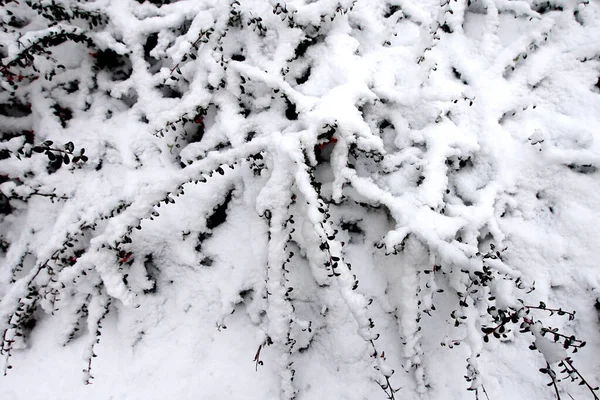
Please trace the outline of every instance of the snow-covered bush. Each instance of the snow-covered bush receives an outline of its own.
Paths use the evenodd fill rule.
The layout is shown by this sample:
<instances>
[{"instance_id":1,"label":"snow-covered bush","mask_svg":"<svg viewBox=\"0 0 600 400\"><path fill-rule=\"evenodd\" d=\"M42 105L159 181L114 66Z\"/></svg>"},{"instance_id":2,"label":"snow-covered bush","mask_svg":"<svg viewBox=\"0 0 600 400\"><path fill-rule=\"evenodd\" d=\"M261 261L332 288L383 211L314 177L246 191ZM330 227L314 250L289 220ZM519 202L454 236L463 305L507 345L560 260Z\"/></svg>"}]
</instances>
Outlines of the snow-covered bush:
<instances>
[{"instance_id":1,"label":"snow-covered bush","mask_svg":"<svg viewBox=\"0 0 600 400\"><path fill-rule=\"evenodd\" d=\"M536 254L553 254L552 220L577 222L585 210L569 195L581 189L593 191L600 154L596 131L600 120L600 3L586 0L462 0L426 1L392 0L152 0L0 0L0 85L0 230L2 245L0 324L4 372L11 368L42 320L54 319L62 331L51 339L84 346L84 383L91 383L103 322L118 313L125 339L133 348L161 318L155 315L194 308L215 331L248 329L230 315L236 311L252 323L245 340L255 359L239 369L247 373L271 364L281 398L317 398L310 371L319 352L330 351L336 365L340 354L383 390L370 396L450 396L437 372L439 359L452 365L447 380L466 379L464 387L480 395L503 389L484 373L503 348L533 349L530 366L538 364L558 398L576 388L558 383L562 376L576 380L597 399L594 379L584 378L599 362L586 358L586 368L576 369L567 352L585 347L580 334L597 348L600 342L592 305L600 290L590 244L535 260ZM554 276L577 270L567 286L581 288L577 303L555 292ZM453 359L442 351L463 344ZM561 224L566 242L575 229ZM566 301L552 308L543 302ZM529 377L533 386L545 377Z\"/></svg>"}]
</instances>

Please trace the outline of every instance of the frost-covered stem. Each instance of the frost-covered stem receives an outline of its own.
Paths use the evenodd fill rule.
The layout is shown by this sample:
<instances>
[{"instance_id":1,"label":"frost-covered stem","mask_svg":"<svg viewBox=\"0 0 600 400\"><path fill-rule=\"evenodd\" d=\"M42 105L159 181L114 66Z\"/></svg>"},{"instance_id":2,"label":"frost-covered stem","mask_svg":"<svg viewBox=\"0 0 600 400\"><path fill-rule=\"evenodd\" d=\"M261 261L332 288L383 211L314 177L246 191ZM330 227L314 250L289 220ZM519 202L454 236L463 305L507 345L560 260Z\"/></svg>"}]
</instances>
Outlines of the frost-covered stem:
<instances>
[{"instance_id":1,"label":"frost-covered stem","mask_svg":"<svg viewBox=\"0 0 600 400\"><path fill-rule=\"evenodd\" d=\"M358 325L358 333L371 347L370 354L374 361L376 370L381 374L379 383L382 388L386 387L383 381L387 382L394 372L381 358L374 342L380 335L372 332L374 325L373 320L367 316L367 307L368 303L364 297L355 291L358 285L356 277L351 274L349 266L344 262L341 250L342 244L335 239L335 234L328 223L328 207L314 188L313 178L309 172L305 163L296 158L296 168L295 179L299 190L303 195L308 204L308 218L321 240L320 249L326 252L329 257L330 275L336 278L338 291ZM389 387L391 392L393 397L393 389Z\"/></svg>"},{"instance_id":2,"label":"frost-covered stem","mask_svg":"<svg viewBox=\"0 0 600 400\"><path fill-rule=\"evenodd\" d=\"M286 298L287 293L283 265L287 257L285 249L289 234L284 227L287 215L285 206L272 209L270 221L270 238L268 248L267 307L267 313L269 320L267 332L273 341L277 354L277 360L283 398L292 399L295 395L295 390L292 383L293 379L293 373L291 369L290 357L291 351L289 344L290 326L293 314L292 306ZM287 191L282 191L287 199Z\"/></svg>"},{"instance_id":3,"label":"frost-covered stem","mask_svg":"<svg viewBox=\"0 0 600 400\"><path fill-rule=\"evenodd\" d=\"M92 298L91 294L86 295L80 295L81 299L81 305L74 308L76 311L71 313L71 318L73 319L68 320L66 324L67 326L60 340L65 347L70 341L74 339L77 334L81 329L81 324L83 320L87 317L88 313L88 306Z\"/></svg>"},{"instance_id":4,"label":"frost-covered stem","mask_svg":"<svg viewBox=\"0 0 600 400\"><path fill-rule=\"evenodd\" d=\"M555 336L556 337L560 337L564 339L567 344L568 342L568 347L579 348L585 347L586 343L585 341L579 340L574 338L574 336L567 336L567 335L556 332L548 328L543 327L539 330L542 334L546 333L550 333L550 334Z\"/></svg>"},{"instance_id":5,"label":"frost-covered stem","mask_svg":"<svg viewBox=\"0 0 600 400\"><path fill-rule=\"evenodd\" d=\"M208 39L214 30L214 28L205 31L201 31L198 37L191 46L192 50L198 50L197 46L199 42L207 43ZM179 72L181 64L186 61L187 57L186 55L182 60L174 65L169 72L166 78L164 79L163 84L166 84L173 75L175 71Z\"/></svg>"},{"instance_id":6,"label":"frost-covered stem","mask_svg":"<svg viewBox=\"0 0 600 400\"><path fill-rule=\"evenodd\" d=\"M483 347L483 341L478 329L479 326L477 318L477 311L473 309L470 309L466 324L467 333L466 334L467 341L470 352L469 358L467 360L467 381L471 382L469 390L477 390L482 384L479 366L479 360Z\"/></svg>"},{"instance_id":7,"label":"frost-covered stem","mask_svg":"<svg viewBox=\"0 0 600 400\"><path fill-rule=\"evenodd\" d=\"M88 308L88 320L89 342L83 355L86 362L86 368L83 369L84 376L83 378L86 385L91 384L93 377L91 374L92 363L92 359L97 356L94 352L95 345L100 342L101 330L101 321L105 318L109 311L111 300L106 294L100 294L100 293L92 298Z\"/></svg>"},{"instance_id":8,"label":"frost-covered stem","mask_svg":"<svg viewBox=\"0 0 600 400\"><path fill-rule=\"evenodd\" d=\"M550 377L553 388L554 388L557 399L557 400L561 400L561 398L558 387L556 378L556 374L549 363L547 361L546 363L546 368L542 370L544 370L546 374Z\"/></svg>"},{"instance_id":9,"label":"frost-covered stem","mask_svg":"<svg viewBox=\"0 0 600 400\"><path fill-rule=\"evenodd\" d=\"M491 400L490 399L484 385L483 384L480 386L487 400ZM476 392L476 396L478 399L478 389Z\"/></svg>"},{"instance_id":10,"label":"frost-covered stem","mask_svg":"<svg viewBox=\"0 0 600 400\"><path fill-rule=\"evenodd\" d=\"M44 268L48 267L49 259L44 263L38 263L32 270L27 277L21 279L13 284L8 294L3 300L0 309L5 316L4 322L5 320L4 326L0 325L0 329L3 333L3 338L7 336L10 329L17 326L20 319L19 311L21 311L22 305L27 303L30 296L32 296L33 288L32 286L33 282L43 270ZM12 307L6 305L6 303L12 302L10 300L16 300Z\"/></svg>"},{"instance_id":11,"label":"frost-covered stem","mask_svg":"<svg viewBox=\"0 0 600 400\"><path fill-rule=\"evenodd\" d=\"M31 288L28 288L28 294L20 298L15 312L10 315L7 328L3 331L2 346L0 353L4 355L3 374L7 375L7 370L12 368L9 362L15 341L25 341L22 321L30 317L35 309L36 303L39 298L35 294Z\"/></svg>"},{"instance_id":12,"label":"frost-covered stem","mask_svg":"<svg viewBox=\"0 0 600 400\"><path fill-rule=\"evenodd\" d=\"M399 291L402 297L399 305L400 311L397 307L394 314L398 322L399 331L403 339L404 348L404 352L403 356L406 361L404 368L407 372L414 367L414 376L417 383L419 392L425 392L425 375L422 363L421 332L421 311L423 304L423 294L419 282L419 273L414 265L406 265L400 284Z\"/></svg>"},{"instance_id":13,"label":"frost-covered stem","mask_svg":"<svg viewBox=\"0 0 600 400\"><path fill-rule=\"evenodd\" d=\"M573 320L575 318L576 312L574 311L571 312L563 310L562 308L557 309L549 308L538 306L533 306L525 305L524 307L527 309L535 309L548 311L552 315L555 313L559 314L557 315L562 315L566 314L569 316L569 320Z\"/></svg>"},{"instance_id":14,"label":"frost-covered stem","mask_svg":"<svg viewBox=\"0 0 600 400\"><path fill-rule=\"evenodd\" d=\"M29 244L25 245L25 249L22 254L19 258L19 260L11 269L10 282L11 284L16 282L16 276L23 268L25 260L26 257L31 254L30 250L28 250Z\"/></svg>"},{"instance_id":15,"label":"frost-covered stem","mask_svg":"<svg viewBox=\"0 0 600 400\"><path fill-rule=\"evenodd\" d=\"M592 393L594 400L599 400L599 398L596 392L598 390L597 386L596 388L592 387L589 383L574 366L571 361L569 357L568 357L563 360L564 364L569 367L570 371L569 372L573 372L578 376L581 381L589 390Z\"/></svg>"},{"instance_id":16,"label":"frost-covered stem","mask_svg":"<svg viewBox=\"0 0 600 400\"><path fill-rule=\"evenodd\" d=\"M45 53L47 52L45 48L49 46L55 46L68 40L78 41L86 42L89 47L93 46L93 41L87 36L86 32L76 27L70 27L74 29L70 32L65 31L65 27L60 25L55 28L51 28L47 36L43 36L30 44L5 64L0 66L0 73L4 73L9 72L8 69L19 64L24 59L32 63L33 57L31 53L36 51Z\"/></svg>"},{"instance_id":17,"label":"frost-covered stem","mask_svg":"<svg viewBox=\"0 0 600 400\"><path fill-rule=\"evenodd\" d=\"M38 196L50 198L52 200L66 200L70 199L69 197L65 196L60 196L54 193L46 193L34 192L30 194L29 193L28 197L24 198L24 201L32 196Z\"/></svg>"},{"instance_id":18,"label":"frost-covered stem","mask_svg":"<svg viewBox=\"0 0 600 400\"><path fill-rule=\"evenodd\" d=\"M287 298L287 293L285 271L285 265L288 255L286 251L286 245L289 239L290 229L286 224L288 217L288 210L292 201L290 193L293 180L285 167L289 162L285 153L277 150L273 156L276 164L269 180L257 200L257 207L268 220L269 224L269 237L267 258L266 295L268 323L266 332L272 341L276 351L277 362L281 385L281 397L286 400L295 398L296 391L293 386L293 373L290 360L291 350L290 325L293 321L293 308Z\"/></svg>"},{"instance_id":19,"label":"frost-covered stem","mask_svg":"<svg viewBox=\"0 0 600 400\"><path fill-rule=\"evenodd\" d=\"M68 11L64 4L57 4L54 0L49 4L42 4L43 2L32 0L26 0L25 4L38 13L38 14L52 22L55 22L61 20L65 20L70 21L75 18L80 18L85 20L92 19L91 24L94 25L103 22L103 17L107 18L97 10L90 11L79 8L72 5L68 5Z\"/></svg>"}]
</instances>

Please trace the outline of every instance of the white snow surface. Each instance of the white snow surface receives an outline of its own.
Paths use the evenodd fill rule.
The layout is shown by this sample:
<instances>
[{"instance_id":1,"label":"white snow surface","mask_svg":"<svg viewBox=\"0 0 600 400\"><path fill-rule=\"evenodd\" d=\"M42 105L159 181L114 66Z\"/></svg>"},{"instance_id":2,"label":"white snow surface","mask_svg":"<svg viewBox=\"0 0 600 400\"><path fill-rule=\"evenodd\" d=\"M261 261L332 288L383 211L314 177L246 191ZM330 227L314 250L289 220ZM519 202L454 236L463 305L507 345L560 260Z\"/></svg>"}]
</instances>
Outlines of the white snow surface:
<instances>
[{"instance_id":1,"label":"white snow surface","mask_svg":"<svg viewBox=\"0 0 600 400\"><path fill-rule=\"evenodd\" d=\"M8 358L0 356L0 367L12 367L0 379L0 400L299 399L386 399L386 378L399 399L555 399L556 395L539 369L569 357L593 387L600 383L600 320L595 305L600 293L600 269L596 256L600 235L600 1L554 0L548 2L499 0L239 0L181 0L160 6L133 0L61 1L56 3L104 13L110 22L91 31L80 23L58 25L88 32L99 50L110 49L129 58L132 74L118 79L107 69L91 72L95 55L81 45L58 45L53 56L66 66L50 81L39 79L21 87L16 95L32 105L29 116L0 115L1 131L34 130L37 141L74 142L90 159L79 168L71 164L49 174L44 156L0 160L0 174L15 177L33 171L24 185L13 180L0 184L1 193L53 192L69 199L52 202L42 195L11 203L14 212L0 216L0 234L7 247L0 255L0 332L15 340ZM532 307L505 336L484 342L483 328L497 326L486 309L491 304L498 308ZM34 325L21 340L10 325L30 286L39 292ZM519 333L520 322L530 318L587 343L574 354L539 331ZM467 297L468 308L459 306L459 294L470 293L469 279L486 266L495 271L496 282ZM559 385L561 398L593 398L587 387L563 380ZM26 41L47 33L42 16L29 9ZM11 33L1 32L4 66L21 51ZM51 108L56 101L74 112L64 128ZM0 12L3 23L27 6L9 2ZM210 215L225 202L227 218L214 227ZM22 138L3 139L0 148L14 151L23 146ZM577 312L574 319L535 307L542 300L549 308ZM192 58L185 56L208 29L212 32ZM110 248L126 235L132 242L120 245L127 257ZM63 248L73 260L68 265L53 256ZM232 10L241 14L241 25L228 26ZM42 75L52 63L40 57L35 61ZM4 74L0 102L7 102L9 87ZM156 46L146 51L143 44L156 33ZM80 87L72 94L64 88L75 79ZM297 118L288 118L289 102L294 104ZM82 231L72 250L64 245ZM190 140L198 129L203 131L202 140ZM323 183L319 195L312 180ZM294 54L309 40L302 56ZM457 328L452 313L463 318ZM88 316L79 319L83 304Z\"/></svg>"}]
</instances>

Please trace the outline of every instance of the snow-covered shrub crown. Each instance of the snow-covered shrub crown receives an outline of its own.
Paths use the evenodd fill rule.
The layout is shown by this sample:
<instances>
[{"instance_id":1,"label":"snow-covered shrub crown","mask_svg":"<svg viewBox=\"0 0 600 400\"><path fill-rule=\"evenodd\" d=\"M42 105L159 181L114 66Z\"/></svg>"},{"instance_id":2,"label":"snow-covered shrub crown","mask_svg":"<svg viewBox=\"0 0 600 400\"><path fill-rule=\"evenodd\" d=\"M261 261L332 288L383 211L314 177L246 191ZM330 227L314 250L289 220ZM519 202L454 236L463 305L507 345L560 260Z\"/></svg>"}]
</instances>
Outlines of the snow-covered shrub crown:
<instances>
[{"instance_id":1,"label":"snow-covered shrub crown","mask_svg":"<svg viewBox=\"0 0 600 400\"><path fill-rule=\"evenodd\" d=\"M550 365L557 363L594 393L593 383L583 379L563 349L579 350L586 343L542 323L550 312L574 318L574 314L530 300L535 271L526 274L510 261L510 220L530 218L520 204L527 195L545 196L530 180L537 174L568 174L588 180L597 169L600 151L592 129L599 121L600 20L600 5L587 1L448 0L444 1L368 0L265 1L1 0L0 75L0 196L2 263L0 270L0 329L5 372L14 350L25 347L26 335L43 311L63 321L63 342L86 340L85 383L92 380L92 363L104 319L110 311L149 307L149 298L166 295L169 285L177 286L178 269L194 269L212 276L220 290L212 316L219 331L240 304L256 327L256 366L273 363L279 375L281 399L299 396L297 359L342 318L352 318L345 326L364 369L390 399L398 389L424 394L436 384L424 359L432 328L444 330L443 346L467 345L466 379L470 390L484 390L479 358L490 338L512 341L515 325L532 335L559 398L558 380ZM397 327L378 330L378 322L391 319ZM401 369L410 372L410 381L398 376ZM544 209L550 219L555 212L551 205Z\"/></svg>"}]
</instances>

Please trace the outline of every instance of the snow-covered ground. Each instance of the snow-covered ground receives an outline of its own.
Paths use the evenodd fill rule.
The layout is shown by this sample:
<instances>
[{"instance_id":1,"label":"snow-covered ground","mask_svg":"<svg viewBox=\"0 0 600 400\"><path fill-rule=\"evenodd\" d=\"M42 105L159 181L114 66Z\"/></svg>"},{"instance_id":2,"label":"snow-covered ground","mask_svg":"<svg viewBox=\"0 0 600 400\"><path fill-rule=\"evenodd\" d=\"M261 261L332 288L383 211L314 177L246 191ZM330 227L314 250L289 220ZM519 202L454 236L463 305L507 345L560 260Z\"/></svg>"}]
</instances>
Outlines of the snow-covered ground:
<instances>
[{"instance_id":1,"label":"snow-covered ground","mask_svg":"<svg viewBox=\"0 0 600 400\"><path fill-rule=\"evenodd\" d=\"M16 96L31 105L31 113L14 115L3 106L11 99L8 72L1 76L0 150L13 154L0 162L1 190L11 201L12 211L0 216L0 333L4 331L0 400L85 399L141 400L188 399L386 399L395 388L395 399L594 399L589 387L564 379L557 364L568 355L543 329L556 328L579 349L569 359L591 386L600 385L600 321L596 302L600 295L600 271L596 255L600 233L600 1L565 0L366 0L268 1L180 0L159 7L148 2L129 0L63 1L55 3L105 14L110 22L88 32L99 52L110 49L126 60L123 66L98 64L103 54L69 42L57 47L53 57L66 66L50 81L40 78L18 88ZM88 162L71 163L49 173L44 155L16 158L17 148L32 148L15 131L33 129L36 142L74 143L74 154L84 147ZM31 19L21 42L48 34L43 18L23 4L7 3L0 13L6 27L12 13ZM3 66L19 55L17 32L0 32ZM514 311L517 322L498 339L485 330L503 325L496 309ZM34 323L21 320L20 304L28 304L28 286L35 294ZM73 112L65 123L53 112L55 103ZM36 55L40 75L52 69L52 62ZM549 387L548 362L563 381ZM48 192L68 198L51 203Z\"/></svg>"}]
</instances>

